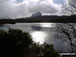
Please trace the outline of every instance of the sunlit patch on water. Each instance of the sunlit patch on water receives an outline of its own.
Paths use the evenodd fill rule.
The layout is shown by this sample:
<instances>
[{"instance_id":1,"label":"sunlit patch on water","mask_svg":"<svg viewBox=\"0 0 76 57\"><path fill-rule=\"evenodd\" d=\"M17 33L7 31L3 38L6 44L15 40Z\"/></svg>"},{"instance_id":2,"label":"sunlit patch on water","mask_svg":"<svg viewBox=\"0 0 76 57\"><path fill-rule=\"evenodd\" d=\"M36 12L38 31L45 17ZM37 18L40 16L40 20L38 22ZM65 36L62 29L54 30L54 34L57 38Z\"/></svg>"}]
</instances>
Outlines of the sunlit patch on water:
<instances>
[{"instance_id":1,"label":"sunlit patch on water","mask_svg":"<svg viewBox=\"0 0 76 57\"><path fill-rule=\"evenodd\" d=\"M31 32L31 36L32 36L34 42L38 43L39 41L39 44L43 44L45 41L45 39L47 35L45 32L41 31L33 31L35 32Z\"/></svg>"},{"instance_id":2,"label":"sunlit patch on water","mask_svg":"<svg viewBox=\"0 0 76 57\"><path fill-rule=\"evenodd\" d=\"M54 26L53 23L40 23L40 26L43 27L53 27Z\"/></svg>"}]
</instances>

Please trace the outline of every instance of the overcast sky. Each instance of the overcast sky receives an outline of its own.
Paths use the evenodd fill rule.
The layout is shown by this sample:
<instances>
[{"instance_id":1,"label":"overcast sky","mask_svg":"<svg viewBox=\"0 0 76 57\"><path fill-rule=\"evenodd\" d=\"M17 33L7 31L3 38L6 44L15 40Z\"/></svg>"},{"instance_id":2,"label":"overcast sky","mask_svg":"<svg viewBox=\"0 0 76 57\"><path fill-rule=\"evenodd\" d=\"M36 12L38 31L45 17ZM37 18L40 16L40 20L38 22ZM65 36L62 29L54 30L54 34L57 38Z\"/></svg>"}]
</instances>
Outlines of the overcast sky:
<instances>
[{"instance_id":1,"label":"overcast sky","mask_svg":"<svg viewBox=\"0 0 76 57\"><path fill-rule=\"evenodd\" d=\"M62 7L61 9L62 5L63 4L67 3L67 0L0 0L0 18L10 18L23 17L28 17L32 15L33 13L40 12L44 15L47 14L47 15L52 14L63 14L62 11Z\"/></svg>"}]
</instances>

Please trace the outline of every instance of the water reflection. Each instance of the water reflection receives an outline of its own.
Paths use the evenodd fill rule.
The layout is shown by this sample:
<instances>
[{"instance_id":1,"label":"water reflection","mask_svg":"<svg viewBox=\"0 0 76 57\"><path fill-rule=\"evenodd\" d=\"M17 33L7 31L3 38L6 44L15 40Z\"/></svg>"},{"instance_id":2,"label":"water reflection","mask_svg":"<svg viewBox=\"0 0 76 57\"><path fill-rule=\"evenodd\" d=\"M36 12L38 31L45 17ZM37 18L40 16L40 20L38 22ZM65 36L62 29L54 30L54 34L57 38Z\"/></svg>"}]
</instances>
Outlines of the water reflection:
<instances>
[{"instance_id":1,"label":"water reflection","mask_svg":"<svg viewBox=\"0 0 76 57\"><path fill-rule=\"evenodd\" d=\"M43 27L53 27L54 26L53 23L40 23L40 26Z\"/></svg>"},{"instance_id":2,"label":"water reflection","mask_svg":"<svg viewBox=\"0 0 76 57\"><path fill-rule=\"evenodd\" d=\"M35 42L40 42L41 44L45 42L49 42L48 39L49 38L53 38L53 36L55 32L55 28L53 27L55 27L55 23L17 23L15 24L6 24L1 27L0 26L1 29L5 29L5 30L10 28L13 29L11 28L15 29L19 29L23 31L23 32L27 32L31 34L32 37ZM47 37L45 36L48 35ZM46 38L47 38L47 39L46 40ZM51 42L52 42L52 41L51 40Z\"/></svg>"},{"instance_id":3,"label":"water reflection","mask_svg":"<svg viewBox=\"0 0 76 57\"><path fill-rule=\"evenodd\" d=\"M24 32L27 32L31 34L33 41L37 42L41 42L39 43L42 44L45 42L49 44L53 44L56 50L59 51L59 50L62 51L62 50L66 51L70 50L69 45L65 42L61 42L63 41L55 38L58 36L58 32L56 30L56 23L18 23L16 24L7 24L0 26L0 29L8 30L8 28L20 29L21 30ZM65 47L65 48L64 49L64 47Z\"/></svg>"},{"instance_id":4,"label":"water reflection","mask_svg":"<svg viewBox=\"0 0 76 57\"><path fill-rule=\"evenodd\" d=\"M45 41L46 36L47 36L46 32L40 31L35 31L31 32L31 35L33 39L33 41L38 43L39 41L39 44L43 44Z\"/></svg>"}]
</instances>

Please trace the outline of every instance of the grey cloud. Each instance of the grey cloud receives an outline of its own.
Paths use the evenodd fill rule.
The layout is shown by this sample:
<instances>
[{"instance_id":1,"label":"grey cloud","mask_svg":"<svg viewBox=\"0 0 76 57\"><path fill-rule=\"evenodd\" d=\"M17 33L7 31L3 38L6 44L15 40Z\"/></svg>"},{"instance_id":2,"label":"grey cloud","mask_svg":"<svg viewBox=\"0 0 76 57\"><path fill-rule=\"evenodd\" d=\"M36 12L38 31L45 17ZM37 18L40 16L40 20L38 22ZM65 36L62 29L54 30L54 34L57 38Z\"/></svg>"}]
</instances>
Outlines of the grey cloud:
<instances>
[{"instance_id":1,"label":"grey cloud","mask_svg":"<svg viewBox=\"0 0 76 57\"><path fill-rule=\"evenodd\" d=\"M29 4L23 3L23 4L16 4L16 2L13 2L12 0L0 0L0 18L16 18L16 17L28 17L28 16L31 16L33 13L40 12L44 14L55 14L56 12L58 12L57 8L54 7L54 5L48 4L47 0L39 0L37 3L34 3L28 0ZM46 3L40 3L45 1ZM38 2L40 2L38 3ZM16 5L15 4L16 4Z\"/></svg>"},{"instance_id":2,"label":"grey cloud","mask_svg":"<svg viewBox=\"0 0 76 57\"><path fill-rule=\"evenodd\" d=\"M49 2L46 0L40 0L36 3L39 4L42 2Z\"/></svg>"},{"instance_id":3,"label":"grey cloud","mask_svg":"<svg viewBox=\"0 0 76 57\"><path fill-rule=\"evenodd\" d=\"M20 5L17 7L18 11L18 15L21 16L25 16L23 17L30 16L34 13L39 12L40 12L44 14L54 14L59 11L53 6L51 4L49 5L42 3L44 4L41 3L37 4L39 3L34 3L30 1L28 6L26 3L25 5L25 3ZM45 0L42 0L43 1ZM39 1L40 1L40 0L39 0Z\"/></svg>"},{"instance_id":4,"label":"grey cloud","mask_svg":"<svg viewBox=\"0 0 76 57\"><path fill-rule=\"evenodd\" d=\"M56 13L57 11L57 9L50 5L42 4L38 4L40 5L37 5L29 7L29 12L34 13L35 12L48 13Z\"/></svg>"},{"instance_id":5,"label":"grey cloud","mask_svg":"<svg viewBox=\"0 0 76 57\"><path fill-rule=\"evenodd\" d=\"M7 0L0 0L0 18L8 18L15 17L16 13L16 9L13 3L11 2L13 1Z\"/></svg>"}]
</instances>

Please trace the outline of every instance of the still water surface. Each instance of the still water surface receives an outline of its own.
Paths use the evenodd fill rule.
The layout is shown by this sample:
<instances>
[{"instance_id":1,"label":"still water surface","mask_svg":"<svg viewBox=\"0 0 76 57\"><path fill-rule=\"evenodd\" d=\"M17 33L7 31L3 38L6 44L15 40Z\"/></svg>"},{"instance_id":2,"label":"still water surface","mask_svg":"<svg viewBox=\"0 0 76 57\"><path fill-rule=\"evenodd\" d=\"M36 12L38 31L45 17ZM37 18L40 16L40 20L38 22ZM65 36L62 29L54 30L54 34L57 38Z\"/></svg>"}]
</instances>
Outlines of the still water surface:
<instances>
[{"instance_id":1,"label":"still water surface","mask_svg":"<svg viewBox=\"0 0 76 57\"><path fill-rule=\"evenodd\" d=\"M2 25L1 24L0 29L3 29L8 30L9 28L18 29L22 30L24 32L28 32L31 36L35 42L40 42L40 44L42 44L48 40L48 38L46 41L46 37L47 38L51 35L52 38L54 34L54 32L55 28L54 30L55 25L52 23L17 23L15 24L8 24Z\"/></svg>"},{"instance_id":2,"label":"still water surface","mask_svg":"<svg viewBox=\"0 0 76 57\"><path fill-rule=\"evenodd\" d=\"M69 51L70 48L68 48L69 46L66 42L62 42L62 40L55 38L56 34L57 34L56 29L56 23L17 23L15 24L10 24L0 25L0 29L8 30L8 28L19 29L23 31L24 32L28 32L31 36L33 40L33 41L38 43L38 41L41 45L42 44L45 42L49 44L53 44L54 45L56 50L63 51L61 50L68 51Z\"/></svg>"}]
</instances>

